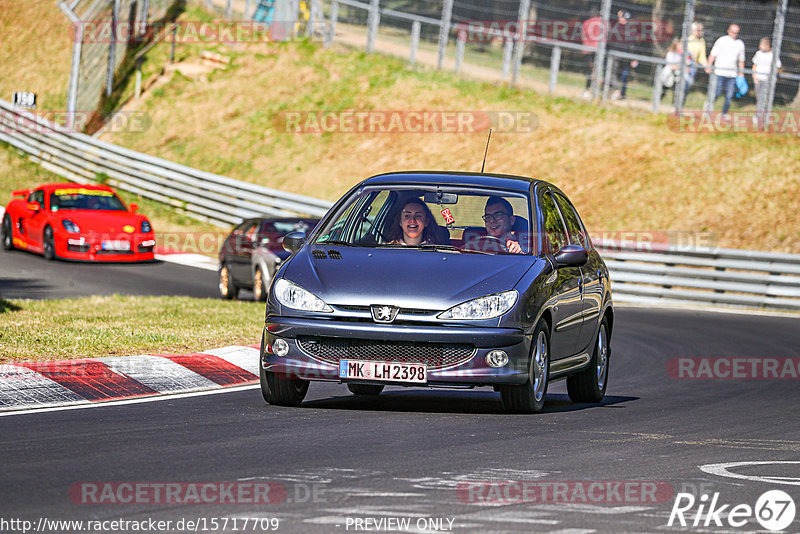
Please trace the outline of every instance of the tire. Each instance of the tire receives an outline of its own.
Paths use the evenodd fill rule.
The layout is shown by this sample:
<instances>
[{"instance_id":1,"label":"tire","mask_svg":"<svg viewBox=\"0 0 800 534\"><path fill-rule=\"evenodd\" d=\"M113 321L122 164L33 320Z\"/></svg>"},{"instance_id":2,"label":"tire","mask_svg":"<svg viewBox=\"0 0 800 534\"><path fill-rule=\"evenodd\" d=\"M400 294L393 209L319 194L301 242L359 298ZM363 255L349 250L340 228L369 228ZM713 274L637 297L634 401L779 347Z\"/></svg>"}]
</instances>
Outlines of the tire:
<instances>
[{"instance_id":1,"label":"tire","mask_svg":"<svg viewBox=\"0 0 800 534\"><path fill-rule=\"evenodd\" d=\"M376 396L380 395L380 394L384 388L384 385L377 385L355 384L347 384L348 389L355 395Z\"/></svg>"},{"instance_id":2,"label":"tire","mask_svg":"<svg viewBox=\"0 0 800 534\"><path fill-rule=\"evenodd\" d=\"M544 408L549 378L550 348L549 330L546 322L542 319L538 323L533 336L533 343L528 371L528 380L525 384L517 386L507 386L501 389L501 398L503 406L506 411L517 413L538 413Z\"/></svg>"},{"instance_id":3,"label":"tire","mask_svg":"<svg viewBox=\"0 0 800 534\"><path fill-rule=\"evenodd\" d=\"M43 254L46 260L51 261L55 260L56 256L54 240L52 228L48 226L44 228L43 241Z\"/></svg>"},{"instance_id":4,"label":"tire","mask_svg":"<svg viewBox=\"0 0 800 534\"><path fill-rule=\"evenodd\" d=\"M309 381L281 376L275 373L266 371L263 366L263 356L265 353L265 334L262 333L261 345L259 363L259 370L260 386L263 398L268 404L282 406L296 406L300 405L307 393L309 385Z\"/></svg>"},{"instance_id":5,"label":"tire","mask_svg":"<svg viewBox=\"0 0 800 534\"><path fill-rule=\"evenodd\" d=\"M570 399L575 402L597 403L603 399L607 386L610 355L610 342L606 317L602 319L591 359L587 368L580 372L567 378L567 388Z\"/></svg>"},{"instance_id":6,"label":"tire","mask_svg":"<svg viewBox=\"0 0 800 534\"><path fill-rule=\"evenodd\" d=\"M260 267L256 267L253 280L253 292L255 301L265 302L267 299L268 293L267 289L268 285L263 275L262 271Z\"/></svg>"},{"instance_id":7,"label":"tire","mask_svg":"<svg viewBox=\"0 0 800 534\"><path fill-rule=\"evenodd\" d=\"M234 283L229 269L227 265L222 265L219 271L219 282L218 286L221 298L228 300L234 299L238 293L238 289Z\"/></svg>"},{"instance_id":8,"label":"tire","mask_svg":"<svg viewBox=\"0 0 800 534\"><path fill-rule=\"evenodd\" d=\"M4 250L14 250L13 237L13 230L11 220L9 216L5 215L3 219L2 226L2 246Z\"/></svg>"},{"instance_id":9,"label":"tire","mask_svg":"<svg viewBox=\"0 0 800 534\"><path fill-rule=\"evenodd\" d=\"M264 399L270 405L295 407L300 405L304 399L307 393L309 385L309 381L300 379L293 379L270 372L264 370L260 360L259 364L261 392Z\"/></svg>"}]
</instances>

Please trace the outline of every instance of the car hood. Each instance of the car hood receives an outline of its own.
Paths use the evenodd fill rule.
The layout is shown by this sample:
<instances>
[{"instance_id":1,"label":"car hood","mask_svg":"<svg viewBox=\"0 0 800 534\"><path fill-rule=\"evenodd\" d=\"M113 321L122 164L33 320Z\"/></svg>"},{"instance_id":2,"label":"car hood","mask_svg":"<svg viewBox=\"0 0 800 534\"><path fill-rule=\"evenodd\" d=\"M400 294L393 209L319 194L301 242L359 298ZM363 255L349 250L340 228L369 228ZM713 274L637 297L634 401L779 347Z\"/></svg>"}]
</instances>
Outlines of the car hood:
<instances>
[{"instance_id":1,"label":"car hood","mask_svg":"<svg viewBox=\"0 0 800 534\"><path fill-rule=\"evenodd\" d=\"M78 225L82 233L89 232L116 233L133 233L124 231L124 226L132 226L135 233L139 233L141 221L147 218L142 215L133 213L126 211L84 210L60 210L53 214L60 220L68 219Z\"/></svg>"},{"instance_id":2,"label":"car hood","mask_svg":"<svg viewBox=\"0 0 800 534\"><path fill-rule=\"evenodd\" d=\"M411 249L332 247L305 247L287 263L283 271L283 277L309 290L331 305L359 305L386 304L412 308L442 310L471 299L512 289L527 271L540 260L531 256L505 255L491 255L426 251ZM324 260L320 251L325 252Z\"/></svg>"}]
</instances>

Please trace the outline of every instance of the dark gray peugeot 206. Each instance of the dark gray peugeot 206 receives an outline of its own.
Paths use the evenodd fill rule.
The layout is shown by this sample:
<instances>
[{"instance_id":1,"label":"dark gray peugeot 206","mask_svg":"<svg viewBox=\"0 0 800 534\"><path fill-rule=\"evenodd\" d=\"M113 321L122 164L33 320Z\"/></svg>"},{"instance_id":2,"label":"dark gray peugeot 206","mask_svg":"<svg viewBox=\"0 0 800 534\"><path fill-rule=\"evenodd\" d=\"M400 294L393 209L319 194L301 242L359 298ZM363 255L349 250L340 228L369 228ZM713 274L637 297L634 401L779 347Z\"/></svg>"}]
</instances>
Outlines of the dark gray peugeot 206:
<instances>
[{"instance_id":1,"label":"dark gray peugeot 206","mask_svg":"<svg viewBox=\"0 0 800 534\"><path fill-rule=\"evenodd\" d=\"M607 388L613 315L608 269L593 245L578 214L564 193L545 181L517 176L452 172L406 172L377 175L360 183L338 201L309 236L297 231L285 237L283 245L294 253L276 273L269 295L261 353L260 377L263 396L270 405L300 405L312 380L342 382L356 395L378 395L386 385L462 388L489 386L500 392L504 409L515 412L539 412L543 407L549 381L566 378L570 398L576 402L600 402Z\"/></svg>"}]
</instances>

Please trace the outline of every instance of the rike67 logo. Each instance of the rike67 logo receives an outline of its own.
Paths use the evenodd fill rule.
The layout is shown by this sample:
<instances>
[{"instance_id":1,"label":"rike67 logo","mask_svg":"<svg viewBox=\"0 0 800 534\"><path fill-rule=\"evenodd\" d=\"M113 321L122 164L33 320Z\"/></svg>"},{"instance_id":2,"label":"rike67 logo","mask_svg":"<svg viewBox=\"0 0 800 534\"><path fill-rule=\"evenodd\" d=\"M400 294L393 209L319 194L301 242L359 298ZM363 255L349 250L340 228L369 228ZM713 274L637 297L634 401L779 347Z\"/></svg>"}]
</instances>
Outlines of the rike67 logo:
<instances>
[{"instance_id":1,"label":"rike67 logo","mask_svg":"<svg viewBox=\"0 0 800 534\"><path fill-rule=\"evenodd\" d=\"M714 493L709 502L709 495L703 494L697 501L692 493L678 493L675 500L667 525L669 527L675 526L685 527L689 526L707 528L712 526L723 527L726 521L729 527L739 528L744 527L753 516L762 528L772 531L783 531L792 523L795 517L796 509L795 504L791 496L780 490L770 490L760 495L753 508L748 504L741 504L735 505L719 503L719 493ZM696 505L696 511L692 512Z\"/></svg>"}]
</instances>

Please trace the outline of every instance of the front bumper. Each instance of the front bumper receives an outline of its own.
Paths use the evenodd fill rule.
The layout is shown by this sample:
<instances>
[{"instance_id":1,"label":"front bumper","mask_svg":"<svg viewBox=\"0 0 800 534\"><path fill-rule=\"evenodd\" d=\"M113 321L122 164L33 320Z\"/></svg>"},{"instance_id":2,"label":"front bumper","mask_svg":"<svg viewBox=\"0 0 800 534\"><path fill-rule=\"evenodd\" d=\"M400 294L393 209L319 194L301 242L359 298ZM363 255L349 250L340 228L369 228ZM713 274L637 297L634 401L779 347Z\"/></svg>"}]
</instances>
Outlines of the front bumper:
<instances>
[{"instance_id":1,"label":"front bumper","mask_svg":"<svg viewBox=\"0 0 800 534\"><path fill-rule=\"evenodd\" d=\"M59 258L75 260L111 262L133 262L154 260L154 248L156 243L153 234L125 234L118 236L111 236L99 234L85 233L87 234L63 234L55 238L56 253ZM127 243L127 250L107 249L103 246L110 242L118 242Z\"/></svg>"},{"instance_id":2,"label":"front bumper","mask_svg":"<svg viewBox=\"0 0 800 534\"><path fill-rule=\"evenodd\" d=\"M521 330L512 328L478 328L467 326L439 325L383 325L374 323L280 317L269 316L264 331L265 342L261 352L261 364L265 370L294 378L342 382L381 383L396 385L463 387L523 384L528 380L528 369L531 341ZM427 384L408 384L393 382L343 380L339 378L338 358L355 360L362 359L377 361L398 361L392 357L374 356L387 346L392 348L387 354L397 354L410 344L414 345L414 354L423 354L427 348L436 353L442 345L471 346L471 356L461 357L454 361L434 361L420 362L401 354L405 363L428 363ZM333 340L334 349L323 357L308 350L307 338L318 340ZM486 355L493 349L505 350L509 357L508 364L500 368L490 367L486 362ZM273 353L272 347L277 337L288 341L289 351L283 358Z\"/></svg>"}]
</instances>

